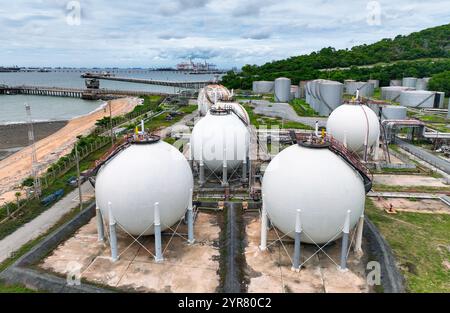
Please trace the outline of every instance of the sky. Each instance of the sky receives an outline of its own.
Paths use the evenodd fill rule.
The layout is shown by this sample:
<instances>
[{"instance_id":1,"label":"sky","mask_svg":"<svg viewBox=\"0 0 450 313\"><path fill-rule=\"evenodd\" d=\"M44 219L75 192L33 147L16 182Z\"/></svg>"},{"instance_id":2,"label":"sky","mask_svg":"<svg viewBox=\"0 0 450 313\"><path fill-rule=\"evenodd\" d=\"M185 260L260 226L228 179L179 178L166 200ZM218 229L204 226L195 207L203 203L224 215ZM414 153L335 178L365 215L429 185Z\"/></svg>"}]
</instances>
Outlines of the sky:
<instances>
[{"instance_id":1,"label":"sky","mask_svg":"<svg viewBox=\"0 0 450 313\"><path fill-rule=\"evenodd\" d=\"M316 51L324 47L346 48L365 43L369 44L384 38L393 38L400 34L404 35L427 28L450 23L450 0L425 1L407 0L389 0L375 1L353 0L162 0L137 1L129 0L17 0L11 1L1 0L0 13L0 65L11 66L132 67L149 67L172 66L189 58L195 58L217 64L221 68L239 67L245 64L263 64L267 62Z\"/></svg>"}]
</instances>

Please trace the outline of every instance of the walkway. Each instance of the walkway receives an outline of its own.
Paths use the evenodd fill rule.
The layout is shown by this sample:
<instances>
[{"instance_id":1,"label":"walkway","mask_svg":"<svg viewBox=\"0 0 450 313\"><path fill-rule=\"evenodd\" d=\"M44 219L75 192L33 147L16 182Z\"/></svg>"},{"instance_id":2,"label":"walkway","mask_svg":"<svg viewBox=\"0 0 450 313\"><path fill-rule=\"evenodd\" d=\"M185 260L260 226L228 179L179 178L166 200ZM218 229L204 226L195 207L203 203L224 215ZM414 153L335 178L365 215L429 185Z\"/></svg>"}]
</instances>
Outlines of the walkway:
<instances>
[{"instance_id":1,"label":"walkway","mask_svg":"<svg viewBox=\"0 0 450 313\"><path fill-rule=\"evenodd\" d=\"M414 155L448 174L450 174L450 162L447 161L421 148L406 142L398 138L397 137L395 143L399 145L400 147Z\"/></svg>"},{"instance_id":2,"label":"walkway","mask_svg":"<svg viewBox=\"0 0 450 313\"><path fill-rule=\"evenodd\" d=\"M0 262L1 262L10 257L13 253L21 248L26 243L38 237L47 231L66 214L79 205L78 189L75 189L47 210L0 241ZM82 197L84 202L94 197L94 190L89 182L85 182L82 186Z\"/></svg>"},{"instance_id":3,"label":"walkway","mask_svg":"<svg viewBox=\"0 0 450 313\"><path fill-rule=\"evenodd\" d=\"M266 100L253 100L251 101L255 106L254 112L257 114L263 115L271 117L276 117L300 123L307 125L314 128L317 120L320 127L326 127L327 117L304 117L298 116L294 109L290 105L286 103L272 103Z\"/></svg>"}]
</instances>

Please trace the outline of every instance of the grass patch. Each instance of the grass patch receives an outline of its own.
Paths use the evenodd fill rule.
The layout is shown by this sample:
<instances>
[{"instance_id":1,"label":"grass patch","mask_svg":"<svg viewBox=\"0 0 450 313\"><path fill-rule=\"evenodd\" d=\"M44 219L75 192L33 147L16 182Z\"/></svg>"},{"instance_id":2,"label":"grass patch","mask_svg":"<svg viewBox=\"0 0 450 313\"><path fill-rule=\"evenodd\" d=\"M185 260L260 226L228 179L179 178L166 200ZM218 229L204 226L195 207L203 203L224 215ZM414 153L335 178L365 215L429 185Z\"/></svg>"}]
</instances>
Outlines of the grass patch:
<instances>
[{"instance_id":1,"label":"grass patch","mask_svg":"<svg viewBox=\"0 0 450 313\"><path fill-rule=\"evenodd\" d=\"M311 117L318 116L318 114L308 105L304 99L293 99L293 100L289 102L290 106L294 109L298 116Z\"/></svg>"},{"instance_id":2,"label":"grass patch","mask_svg":"<svg viewBox=\"0 0 450 313\"><path fill-rule=\"evenodd\" d=\"M195 111L196 109L197 111L197 105L190 105L186 106L182 106L179 110L181 112L187 114L189 114Z\"/></svg>"},{"instance_id":3,"label":"grass patch","mask_svg":"<svg viewBox=\"0 0 450 313\"><path fill-rule=\"evenodd\" d=\"M444 124L448 122L448 121L445 117L436 115L423 115L419 117L419 119L425 122L436 123L444 123Z\"/></svg>"},{"instance_id":4,"label":"grass patch","mask_svg":"<svg viewBox=\"0 0 450 313\"><path fill-rule=\"evenodd\" d=\"M43 234L36 238L30 241L25 244L19 249L9 258L0 263L0 272L5 270L6 268L10 266L22 256L32 249L38 243L58 228L72 219L80 212L78 206L66 214L55 224L47 231ZM24 287L19 285L12 285L8 284L3 281L0 281L0 293L8 293L17 292L21 293L26 292L35 292L35 291ZM84 206L87 207L88 203Z\"/></svg>"},{"instance_id":5,"label":"grass patch","mask_svg":"<svg viewBox=\"0 0 450 313\"><path fill-rule=\"evenodd\" d=\"M251 124L258 128L263 125L269 128L274 127L278 127L282 129L301 129L312 130L313 128L307 125L300 123L292 121L286 120L283 121L282 119L275 117L269 117L261 115L254 113L253 108L247 104L242 105L246 110L249 116Z\"/></svg>"},{"instance_id":6,"label":"grass patch","mask_svg":"<svg viewBox=\"0 0 450 313\"><path fill-rule=\"evenodd\" d=\"M366 214L370 219L378 228L393 250L402 272L406 279L406 287L408 292L420 293L443 292L450 292L450 271L444 267L444 262L450 260L450 248L449 244L450 232L450 215L440 214L424 214L418 213L400 212L392 216L375 207L371 199L367 199L366 204Z\"/></svg>"}]
</instances>

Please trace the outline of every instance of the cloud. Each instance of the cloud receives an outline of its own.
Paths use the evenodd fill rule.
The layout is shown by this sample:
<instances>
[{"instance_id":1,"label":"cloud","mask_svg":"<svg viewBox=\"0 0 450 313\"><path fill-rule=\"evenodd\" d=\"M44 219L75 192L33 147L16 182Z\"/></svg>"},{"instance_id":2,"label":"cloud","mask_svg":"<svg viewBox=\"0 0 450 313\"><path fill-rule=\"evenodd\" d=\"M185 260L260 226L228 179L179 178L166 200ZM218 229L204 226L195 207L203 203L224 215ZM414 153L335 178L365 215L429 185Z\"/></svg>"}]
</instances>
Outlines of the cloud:
<instances>
[{"instance_id":1,"label":"cloud","mask_svg":"<svg viewBox=\"0 0 450 313\"><path fill-rule=\"evenodd\" d=\"M372 43L383 38L392 38L399 34L405 35L426 28L448 23L448 0L421 1L417 0L377 0L380 4L381 24L374 27L367 24L367 1L325 0L246 0L159 0L137 1L105 0L81 0L81 26L71 26L66 23L66 5L68 0L18 0L6 1L0 8L0 47L0 65L39 66L172 66L182 59L190 58L207 59L223 67L241 66L247 63L256 64L319 50L324 47L348 48L357 43Z\"/></svg>"},{"instance_id":2,"label":"cloud","mask_svg":"<svg viewBox=\"0 0 450 313\"><path fill-rule=\"evenodd\" d=\"M178 39L184 39L188 37L184 35L180 35L169 33L163 33L158 36L159 39L167 40Z\"/></svg>"},{"instance_id":3,"label":"cloud","mask_svg":"<svg viewBox=\"0 0 450 313\"><path fill-rule=\"evenodd\" d=\"M267 39L271 37L271 32L267 30L255 30L257 31L253 31L243 34L241 37L245 39L249 39L260 40Z\"/></svg>"},{"instance_id":4,"label":"cloud","mask_svg":"<svg viewBox=\"0 0 450 313\"><path fill-rule=\"evenodd\" d=\"M189 10L198 9L202 8L207 5L210 0L177 0L173 1L164 1L160 8L159 12L164 15L169 16L179 14Z\"/></svg>"}]
</instances>

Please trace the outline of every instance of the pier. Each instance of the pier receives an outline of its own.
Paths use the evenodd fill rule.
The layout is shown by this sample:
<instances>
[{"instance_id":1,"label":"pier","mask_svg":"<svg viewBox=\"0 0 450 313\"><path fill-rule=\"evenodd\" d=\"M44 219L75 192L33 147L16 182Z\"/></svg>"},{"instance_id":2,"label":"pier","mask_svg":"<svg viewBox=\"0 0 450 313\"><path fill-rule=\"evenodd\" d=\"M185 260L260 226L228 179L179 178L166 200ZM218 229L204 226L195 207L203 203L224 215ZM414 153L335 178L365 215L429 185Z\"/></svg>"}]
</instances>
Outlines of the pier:
<instances>
[{"instance_id":1,"label":"pier","mask_svg":"<svg viewBox=\"0 0 450 313\"><path fill-rule=\"evenodd\" d=\"M190 89L194 89L198 90L210 84L217 83L217 82L213 80L193 81L170 81L156 80L142 79L122 77L118 77L106 75L89 73L86 73L80 76L83 78L91 78L107 80L120 81L125 82L147 84L173 87L175 87Z\"/></svg>"},{"instance_id":2,"label":"pier","mask_svg":"<svg viewBox=\"0 0 450 313\"><path fill-rule=\"evenodd\" d=\"M103 89L82 89L74 88L56 87L34 86L14 86L0 85L0 94L13 95L21 94L28 95L53 96L78 98L90 100L107 99L119 98L125 96L157 95L164 96L175 94L176 93L163 93L144 91L117 90Z\"/></svg>"}]
</instances>

